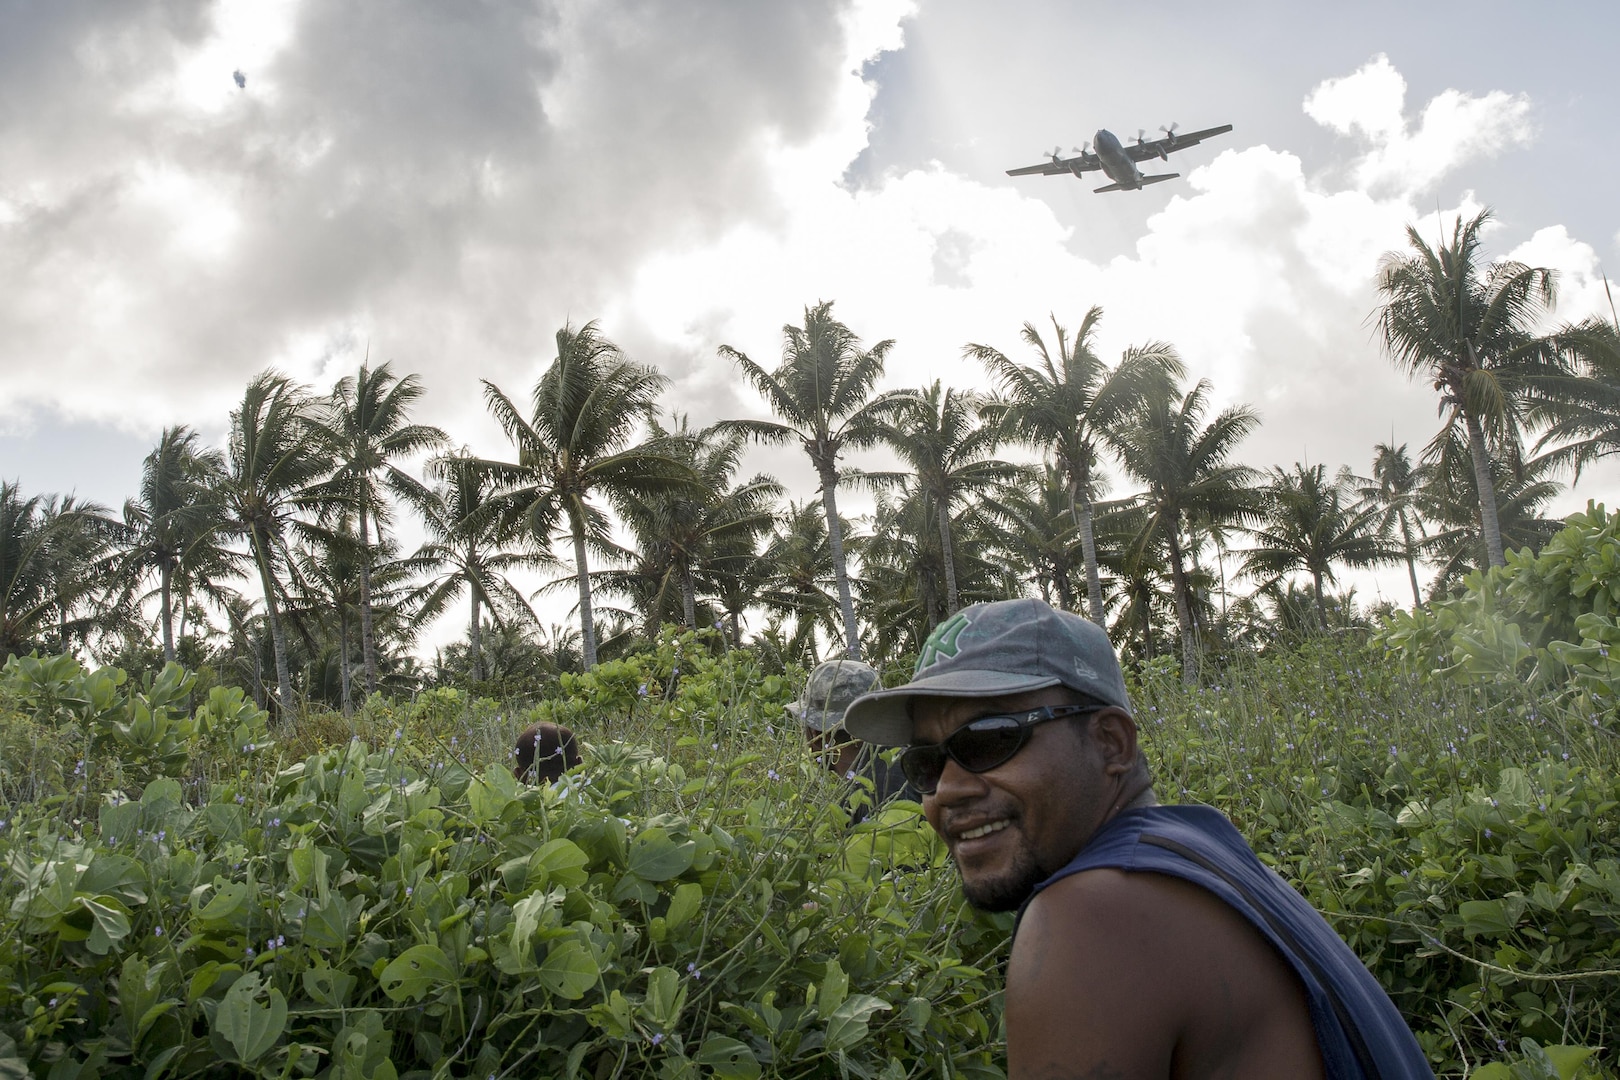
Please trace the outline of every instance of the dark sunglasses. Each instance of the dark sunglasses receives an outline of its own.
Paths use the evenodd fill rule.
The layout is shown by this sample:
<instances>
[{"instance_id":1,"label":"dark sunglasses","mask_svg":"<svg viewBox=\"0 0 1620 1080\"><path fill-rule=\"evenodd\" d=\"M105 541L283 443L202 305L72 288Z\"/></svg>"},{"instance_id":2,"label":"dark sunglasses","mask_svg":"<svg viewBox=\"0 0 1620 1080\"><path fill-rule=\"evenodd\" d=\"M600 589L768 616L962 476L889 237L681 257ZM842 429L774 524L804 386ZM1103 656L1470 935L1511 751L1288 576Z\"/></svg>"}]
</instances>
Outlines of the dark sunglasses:
<instances>
[{"instance_id":1,"label":"dark sunglasses","mask_svg":"<svg viewBox=\"0 0 1620 1080\"><path fill-rule=\"evenodd\" d=\"M1051 720L1098 712L1108 705L1070 705L1045 707L1016 715L995 715L980 717L959 728L940 743L910 745L901 754L899 760L903 772L909 782L920 794L929 795L935 793L948 758L970 773L983 773L1004 764L1017 754L1029 740L1031 730L1035 725Z\"/></svg>"}]
</instances>

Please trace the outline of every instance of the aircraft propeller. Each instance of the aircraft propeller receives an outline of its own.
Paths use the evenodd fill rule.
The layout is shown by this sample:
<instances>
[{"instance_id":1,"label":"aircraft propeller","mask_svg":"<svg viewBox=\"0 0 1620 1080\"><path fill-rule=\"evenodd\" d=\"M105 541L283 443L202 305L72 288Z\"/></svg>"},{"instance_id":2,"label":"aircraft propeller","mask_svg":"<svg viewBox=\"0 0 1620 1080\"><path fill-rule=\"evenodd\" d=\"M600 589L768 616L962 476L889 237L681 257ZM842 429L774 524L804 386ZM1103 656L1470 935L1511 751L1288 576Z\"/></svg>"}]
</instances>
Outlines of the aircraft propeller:
<instances>
[{"instance_id":1,"label":"aircraft propeller","mask_svg":"<svg viewBox=\"0 0 1620 1080\"><path fill-rule=\"evenodd\" d=\"M1061 149L1060 145L1055 145L1048 155L1055 163L1059 160Z\"/></svg>"},{"instance_id":2,"label":"aircraft propeller","mask_svg":"<svg viewBox=\"0 0 1620 1080\"><path fill-rule=\"evenodd\" d=\"M1090 142L1088 141L1083 143L1081 147L1072 147L1070 151L1076 154L1085 155L1090 153Z\"/></svg>"},{"instance_id":3,"label":"aircraft propeller","mask_svg":"<svg viewBox=\"0 0 1620 1080\"><path fill-rule=\"evenodd\" d=\"M1145 129L1139 129L1136 141L1138 145L1142 144L1145 140Z\"/></svg>"},{"instance_id":4,"label":"aircraft propeller","mask_svg":"<svg viewBox=\"0 0 1620 1080\"><path fill-rule=\"evenodd\" d=\"M1167 126L1161 126L1159 130L1163 131L1168 139L1174 140L1175 135L1175 131L1179 126L1178 122L1173 121Z\"/></svg>"}]
</instances>

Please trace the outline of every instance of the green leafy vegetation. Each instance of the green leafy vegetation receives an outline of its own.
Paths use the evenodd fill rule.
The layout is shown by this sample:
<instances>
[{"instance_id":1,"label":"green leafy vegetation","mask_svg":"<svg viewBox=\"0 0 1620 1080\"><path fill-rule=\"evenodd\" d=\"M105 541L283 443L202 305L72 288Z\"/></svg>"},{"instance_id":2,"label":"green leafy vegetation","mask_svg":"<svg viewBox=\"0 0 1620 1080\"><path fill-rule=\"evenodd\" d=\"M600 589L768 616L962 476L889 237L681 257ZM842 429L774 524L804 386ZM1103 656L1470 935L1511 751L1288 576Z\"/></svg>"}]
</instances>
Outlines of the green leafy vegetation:
<instances>
[{"instance_id":1,"label":"green leafy vegetation","mask_svg":"<svg viewBox=\"0 0 1620 1080\"><path fill-rule=\"evenodd\" d=\"M832 779L779 720L792 685L709 633L682 636L567 680L564 693L518 714L445 688L398 707L377 698L351 720L308 718L331 743L301 757L262 743L266 714L218 686L188 715L175 710L190 677L173 668L145 689L63 659L15 661L5 668L1 722L7 740L47 730L86 752L83 767L50 768L50 754L6 773L14 797L0 839L0 1068L189 1077L227 1062L256 1075L997 1076L1003 1063L998 997L1009 922L965 909L940 846L910 804L894 804L853 829ZM1530 714L1521 694L1425 677L1385 661L1382 646L1353 638L1312 640L1224 666L1216 680L1188 688L1169 659L1147 665L1132 688L1162 796L1210 802L1228 813L1273 866L1323 910L1393 995L1443 1075L1498 1061L1498 1076L1608 1075L1620 998L1620 764L1612 731L1562 706ZM512 780L505 761L513 732L537 718L567 722L587 740L587 764L554 786L529 787Z\"/></svg>"}]
</instances>

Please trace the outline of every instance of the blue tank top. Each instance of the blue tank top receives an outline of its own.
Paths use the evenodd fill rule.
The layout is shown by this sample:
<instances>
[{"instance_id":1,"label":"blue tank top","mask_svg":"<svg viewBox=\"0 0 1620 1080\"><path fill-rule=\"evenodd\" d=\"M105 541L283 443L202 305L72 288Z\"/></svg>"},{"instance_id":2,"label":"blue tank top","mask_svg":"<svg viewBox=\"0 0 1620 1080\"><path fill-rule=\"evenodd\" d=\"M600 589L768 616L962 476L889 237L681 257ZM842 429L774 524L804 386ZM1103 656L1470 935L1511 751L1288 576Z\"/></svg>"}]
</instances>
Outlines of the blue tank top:
<instances>
[{"instance_id":1,"label":"blue tank top","mask_svg":"<svg viewBox=\"0 0 1620 1080\"><path fill-rule=\"evenodd\" d=\"M1068 875L1099 868L1166 874L1190 882L1214 894L1249 921L1288 962L1304 986L1327 1080L1433 1079L1433 1073L1416 1040L1394 1004L1361 961L1313 907L1255 855L1243 837L1219 811L1205 805L1152 806L1123 813L1098 832L1069 864L1036 887L1035 893Z\"/></svg>"}]
</instances>

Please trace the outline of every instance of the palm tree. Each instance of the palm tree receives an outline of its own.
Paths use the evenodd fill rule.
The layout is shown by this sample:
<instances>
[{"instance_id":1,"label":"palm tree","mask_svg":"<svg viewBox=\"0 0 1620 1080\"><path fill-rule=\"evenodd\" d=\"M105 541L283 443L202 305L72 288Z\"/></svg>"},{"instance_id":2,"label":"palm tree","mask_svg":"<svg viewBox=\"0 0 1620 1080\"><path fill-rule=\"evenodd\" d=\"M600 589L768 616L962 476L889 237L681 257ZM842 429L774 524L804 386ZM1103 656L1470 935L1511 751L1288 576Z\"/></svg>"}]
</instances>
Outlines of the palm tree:
<instances>
[{"instance_id":1,"label":"palm tree","mask_svg":"<svg viewBox=\"0 0 1620 1080\"><path fill-rule=\"evenodd\" d=\"M285 723L291 719L294 706L286 637L278 603L282 589L279 576L289 560L286 535L289 530L307 533L311 527L296 515L326 509L331 499L315 487L331 470L331 459L320 430L312 422L312 403L306 391L281 374L269 370L251 380L241 403L233 412L226 475L220 490L232 525L246 534L252 559L258 571L275 660L279 714Z\"/></svg>"},{"instance_id":2,"label":"palm tree","mask_svg":"<svg viewBox=\"0 0 1620 1080\"><path fill-rule=\"evenodd\" d=\"M741 352L723 344L719 354L734 361L783 423L753 420L729 421L719 425L769 443L798 439L817 471L848 657L860 659L860 644L849 578L842 525L837 508L838 463L844 450L871 447L878 436L868 399L894 341L885 339L867 350L848 327L832 317L830 300L805 308L803 326L784 325L781 365L768 372Z\"/></svg>"},{"instance_id":3,"label":"palm tree","mask_svg":"<svg viewBox=\"0 0 1620 1080\"><path fill-rule=\"evenodd\" d=\"M1413 502L1437 530L1421 543L1439 569L1433 592L1459 580L1472 568L1480 566L1486 552L1474 472L1467 442L1462 434L1455 431L1439 445L1435 460L1426 467L1425 479ZM1561 463L1549 455L1526 459L1516 441L1503 446L1503 453L1490 464L1501 538L1505 548L1537 550L1563 526L1559 519L1546 517L1541 511L1564 487L1553 478Z\"/></svg>"},{"instance_id":4,"label":"palm tree","mask_svg":"<svg viewBox=\"0 0 1620 1080\"><path fill-rule=\"evenodd\" d=\"M326 487L358 516L359 629L366 694L377 690L377 664L371 582L373 551L371 527L376 524L379 541L390 516L382 489L420 495L421 483L393 463L395 459L438 449L448 438L438 427L409 423L409 411L425 391L415 374L396 379L387 362L374 370L363 363L357 375L340 378L331 392L322 427L338 466Z\"/></svg>"},{"instance_id":5,"label":"palm tree","mask_svg":"<svg viewBox=\"0 0 1620 1080\"><path fill-rule=\"evenodd\" d=\"M836 577L831 545L823 511L810 504L790 504L766 544L761 560L770 571L770 579L756 599L768 612L795 620L794 654L816 657L815 632L818 628L835 637L839 629L840 602L835 593Z\"/></svg>"},{"instance_id":6,"label":"palm tree","mask_svg":"<svg viewBox=\"0 0 1620 1080\"><path fill-rule=\"evenodd\" d=\"M470 600L468 648L473 682L483 681L482 609L489 608L499 628L514 620L539 625L523 593L506 575L511 571L555 565L556 559L543 548L512 548L519 537L519 523L500 513L496 476L465 452L434 458L427 470L442 481L432 489L411 497L412 504L420 515L428 538L410 560L412 568L429 576L413 600L418 624L438 616L466 590Z\"/></svg>"},{"instance_id":7,"label":"palm tree","mask_svg":"<svg viewBox=\"0 0 1620 1080\"><path fill-rule=\"evenodd\" d=\"M1066 610L1073 610L1078 530L1072 511L1067 480L1056 466L1047 461L1035 480L986 497L980 507L992 531L991 543L1023 577L1034 582L1044 600Z\"/></svg>"},{"instance_id":8,"label":"palm tree","mask_svg":"<svg viewBox=\"0 0 1620 1080\"><path fill-rule=\"evenodd\" d=\"M1422 599L1415 568L1417 542L1413 538L1413 525L1417 527L1421 539L1422 525L1415 508L1415 496L1425 477L1428 466L1414 466L1408 455L1406 445L1395 446L1392 442L1375 444L1371 481L1360 489L1360 495L1382 510L1381 528L1397 528L1402 541L1402 557L1407 566L1415 607L1421 606Z\"/></svg>"},{"instance_id":9,"label":"palm tree","mask_svg":"<svg viewBox=\"0 0 1620 1080\"><path fill-rule=\"evenodd\" d=\"M1238 445L1258 424L1258 416L1246 406L1227 407L1206 425L1203 421L1211 386L1203 379L1180 399L1173 392L1155 394L1145 400L1133 423L1116 434L1121 461L1128 473L1149 487L1140 500L1146 515L1141 533L1133 547L1138 549L1162 543L1168 550L1182 649L1183 675L1190 682L1196 679L1198 653L1187 567L1187 528L1194 519L1210 522L1241 521L1253 513L1253 500L1249 492L1255 470L1229 462Z\"/></svg>"},{"instance_id":10,"label":"palm tree","mask_svg":"<svg viewBox=\"0 0 1620 1080\"><path fill-rule=\"evenodd\" d=\"M200 447L197 433L184 426L165 427L155 448L144 458L139 496L125 502L123 514L126 537L120 574L131 592L140 589L155 575L164 662L175 661L174 606L177 591L183 601L195 590L218 598L217 580L237 576L243 555L228 548L225 512L220 495L226 473L224 453Z\"/></svg>"},{"instance_id":11,"label":"palm tree","mask_svg":"<svg viewBox=\"0 0 1620 1080\"><path fill-rule=\"evenodd\" d=\"M1531 408L1532 418L1549 425L1535 447L1537 453L1550 444L1565 442L1547 455L1555 464L1572 467L1575 483L1586 466L1620 453L1620 325L1587 319L1578 327L1591 347L1584 350L1583 363L1573 377L1546 381L1536 389L1541 390Z\"/></svg>"},{"instance_id":12,"label":"palm tree","mask_svg":"<svg viewBox=\"0 0 1620 1080\"><path fill-rule=\"evenodd\" d=\"M1055 350L1049 348L1034 323L1025 323L1021 336L1039 357L1037 366L1020 365L989 345L969 344L963 354L982 363L996 381L1005 403L1002 418L1011 434L1044 451L1049 447L1067 481L1071 515L1079 531L1085 568L1089 613L1096 624L1104 625L1104 609L1093 524L1094 473L1103 447L1115 444L1120 426L1127 421L1144 396L1159 392L1185 373L1172 346L1159 341L1126 350L1117 366L1111 369L1095 354L1092 342L1103 311L1095 305L1088 310L1071 342L1064 328L1053 318Z\"/></svg>"},{"instance_id":13,"label":"palm tree","mask_svg":"<svg viewBox=\"0 0 1620 1080\"><path fill-rule=\"evenodd\" d=\"M774 505L784 492L780 483L763 473L737 486L731 483L742 455L746 437L736 431L709 429L693 432L684 416L676 416L674 426L667 429L655 419L649 424L653 440L685 465L698 480L695 485L659 489L623 499L624 520L635 535L643 556L653 555L661 580L654 590L660 597L678 589L683 626L697 628L697 593L700 582L710 587L714 574L713 560L753 551L760 535L775 522ZM662 621L662 612L655 605L653 622Z\"/></svg>"},{"instance_id":14,"label":"palm tree","mask_svg":"<svg viewBox=\"0 0 1620 1080\"><path fill-rule=\"evenodd\" d=\"M1492 215L1487 208L1468 221L1456 221L1450 241L1433 250L1413 226L1407 229L1411 251L1385 254L1378 275L1378 288L1384 302L1377 312L1377 326L1387 354L1408 376L1427 378L1441 395L1440 408L1446 419L1435 446L1459 421L1466 433L1488 562L1495 567L1505 563L1490 447L1516 442L1532 403L1538 398L1555 398L1583 363L1613 349L1614 334L1592 320L1548 334L1536 334L1536 327L1556 301L1555 272L1506 260L1480 266L1480 232Z\"/></svg>"},{"instance_id":15,"label":"palm tree","mask_svg":"<svg viewBox=\"0 0 1620 1080\"><path fill-rule=\"evenodd\" d=\"M93 594L99 583L89 564L111 537L102 507L78 502L74 497L36 496L24 500L17 482L0 482L0 658L43 646L66 652L73 636L85 637L94 623L94 616L81 620L70 617L81 601Z\"/></svg>"},{"instance_id":16,"label":"palm tree","mask_svg":"<svg viewBox=\"0 0 1620 1080\"><path fill-rule=\"evenodd\" d=\"M870 408L879 419L876 437L895 451L912 473L863 473L864 481L879 486L894 486L914 476L917 490L937 527L945 581L945 615L950 615L960 607L956 557L952 533L952 511L975 497L993 492L1025 476L1028 470L991 457L1000 436L1000 429L977 422L984 401L976 394L944 390L937 379L929 387L912 391L895 391L878 397Z\"/></svg>"},{"instance_id":17,"label":"palm tree","mask_svg":"<svg viewBox=\"0 0 1620 1080\"><path fill-rule=\"evenodd\" d=\"M519 454L514 462L483 461L502 483L504 513L523 524L536 545L546 546L559 522L565 522L574 550L584 662L588 669L596 664L598 642L593 619L588 548L615 555L608 517L593 500L599 494L616 503L630 497L695 484L691 470L659 443L625 447L637 424L652 419L667 379L654 368L632 362L590 322L577 330L568 325L556 333L557 355L533 388L531 413L527 418L497 385L484 380L485 402Z\"/></svg>"},{"instance_id":18,"label":"palm tree","mask_svg":"<svg viewBox=\"0 0 1620 1080\"><path fill-rule=\"evenodd\" d=\"M39 546L32 555L43 589L45 611L56 632L45 639L46 647L56 652L71 653L74 639L84 646L93 632L111 632L133 620L128 604L117 603L114 549L123 527L102 505L70 495L47 495L37 504Z\"/></svg>"},{"instance_id":19,"label":"palm tree","mask_svg":"<svg viewBox=\"0 0 1620 1080\"><path fill-rule=\"evenodd\" d=\"M1277 583L1293 571L1310 573L1320 628L1328 627L1328 615L1324 595L1324 583L1336 583L1334 564L1358 568L1371 567L1400 557L1382 538L1378 506L1355 506L1349 476L1329 480L1324 465L1307 466L1296 464L1292 470L1274 468L1269 486L1260 494L1260 523L1247 530L1257 544L1243 553L1243 573L1259 580L1261 588Z\"/></svg>"}]
</instances>

